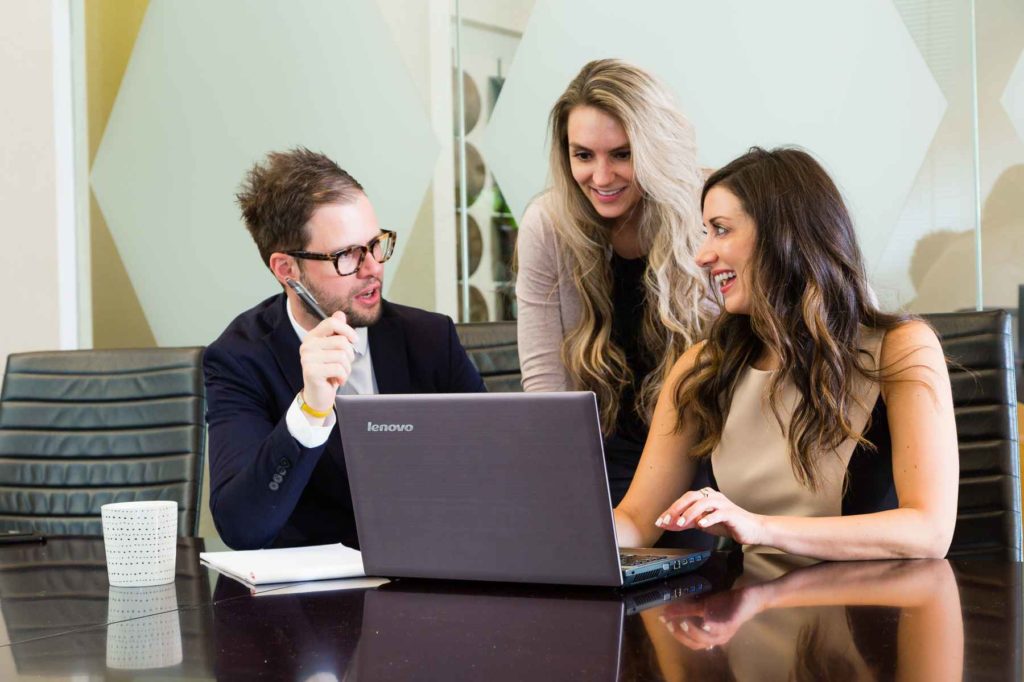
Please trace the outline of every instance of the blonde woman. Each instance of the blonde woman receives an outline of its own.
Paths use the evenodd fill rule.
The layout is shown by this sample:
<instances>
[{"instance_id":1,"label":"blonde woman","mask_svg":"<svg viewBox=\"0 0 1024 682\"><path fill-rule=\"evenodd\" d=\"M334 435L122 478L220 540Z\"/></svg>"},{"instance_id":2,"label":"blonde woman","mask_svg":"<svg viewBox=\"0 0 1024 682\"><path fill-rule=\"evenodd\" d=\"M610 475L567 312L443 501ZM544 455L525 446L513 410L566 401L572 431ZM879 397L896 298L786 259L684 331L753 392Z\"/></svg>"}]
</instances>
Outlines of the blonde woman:
<instances>
[{"instance_id":1,"label":"blonde woman","mask_svg":"<svg viewBox=\"0 0 1024 682\"><path fill-rule=\"evenodd\" d=\"M702 179L696 160L695 132L664 87L645 71L617 60L600 60L587 63L555 104L550 115L551 154L550 163L551 187L528 207L519 227L517 262L518 342L525 391L591 390L597 395L613 504L617 504L629 487L642 451L654 405L666 374L684 350L697 341L704 316L704 282L693 258L700 234L699 198Z\"/></svg>"}]
</instances>

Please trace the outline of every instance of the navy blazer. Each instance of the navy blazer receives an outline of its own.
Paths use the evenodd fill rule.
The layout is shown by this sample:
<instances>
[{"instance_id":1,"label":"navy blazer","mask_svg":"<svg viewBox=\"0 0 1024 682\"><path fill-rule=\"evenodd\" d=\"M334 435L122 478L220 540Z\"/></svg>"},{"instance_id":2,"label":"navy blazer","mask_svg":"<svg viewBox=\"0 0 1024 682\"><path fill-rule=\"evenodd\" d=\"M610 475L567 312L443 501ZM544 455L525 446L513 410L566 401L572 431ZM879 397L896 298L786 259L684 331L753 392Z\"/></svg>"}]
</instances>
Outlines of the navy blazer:
<instances>
[{"instance_id":1,"label":"navy blazer","mask_svg":"<svg viewBox=\"0 0 1024 682\"><path fill-rule=\"evenodd\" d=\"M207 395L207 420L209 427L210 505L216 527L225 543L235 549L310 545L340 542L358 548L358 542L342 446L337 426L333 429L326 443L316 448L305 448L290 435L284 418L303 383L299 354L299 340L288 318L283 292L240 314L205 352L203 363ZM482 379L462 348L450 317L384 301L380 322L369 328L368 339L374 373L380 393L447 393L485 391Z\"/></svg>"}]
</instances>

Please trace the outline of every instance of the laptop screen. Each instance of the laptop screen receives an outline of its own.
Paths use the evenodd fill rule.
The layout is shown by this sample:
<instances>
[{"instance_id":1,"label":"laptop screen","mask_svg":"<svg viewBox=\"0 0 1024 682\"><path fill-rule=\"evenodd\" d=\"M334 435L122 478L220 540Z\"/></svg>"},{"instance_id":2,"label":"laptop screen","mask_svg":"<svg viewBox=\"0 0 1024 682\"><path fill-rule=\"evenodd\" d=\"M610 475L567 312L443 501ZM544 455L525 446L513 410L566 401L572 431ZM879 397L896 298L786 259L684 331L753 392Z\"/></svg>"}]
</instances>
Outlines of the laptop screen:
<instances>
[{"instance_id":1,"label":"laptop screen","mask_svg":"<svg viewBox=\"0 0 1024 682\"><path fill-rule=\"evenodd\" d=\"M339 421L364 563L369 575L608 585L622 584L595 397L590 391L557 393L455 394L339 396L337 402Z\"/></svg>"}]
</instances>

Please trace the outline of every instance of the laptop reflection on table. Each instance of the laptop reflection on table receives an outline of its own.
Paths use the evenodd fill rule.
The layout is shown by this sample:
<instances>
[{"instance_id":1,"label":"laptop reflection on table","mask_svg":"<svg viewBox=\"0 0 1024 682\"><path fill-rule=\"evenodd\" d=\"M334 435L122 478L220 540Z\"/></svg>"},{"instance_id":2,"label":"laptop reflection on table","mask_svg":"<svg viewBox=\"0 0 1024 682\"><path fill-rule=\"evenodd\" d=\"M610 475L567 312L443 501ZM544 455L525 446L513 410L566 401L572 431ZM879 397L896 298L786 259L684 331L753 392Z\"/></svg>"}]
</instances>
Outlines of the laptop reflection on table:
<instances>
[{"instance_id":1,"label":"laptop reflection on table","mask_svg":"<svg viewBox=\"0 0 1024 682\"><path fill-rule=\"evenodd\" d=\"M710 551L667 549L618 550L616 539L595 396L590 392L337 396L337 411L364 565L367 575L604 586L620 587L663 579L695 569L709 557Z\"/></svg>"},{"instance_id":2,"label":"laptop reflection on table","mask_svg":"<svg viewBox=\"0 0 1024 682\"><path fill-rule=\"evenodd\" d=\"M359 680L451 680L460 679L501 680L618 680L621 663L624 619L629 615L710 590L710 583L699 575L691 574L624 592L581 588L401 580L365 593L361 636L347 678Z\"/></svg>"}]
</instances>

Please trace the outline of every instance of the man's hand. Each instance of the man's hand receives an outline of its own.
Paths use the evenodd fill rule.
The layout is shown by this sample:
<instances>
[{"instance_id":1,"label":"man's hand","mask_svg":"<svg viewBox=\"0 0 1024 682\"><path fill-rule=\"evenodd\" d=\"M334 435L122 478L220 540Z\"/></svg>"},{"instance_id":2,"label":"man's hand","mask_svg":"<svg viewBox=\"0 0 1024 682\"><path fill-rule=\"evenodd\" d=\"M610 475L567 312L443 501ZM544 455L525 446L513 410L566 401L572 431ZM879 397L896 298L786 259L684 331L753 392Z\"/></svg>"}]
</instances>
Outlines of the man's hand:
<instances>
[{"instance_id":1,"label":"man's hand","mask_svg":"<svg viewBox=\"0 0 1024 682\"><path fill-rule=\"evenodd\" d=\"M353 344L356 340L356 333L346 322L345 314L339 311L322 321L306 335L300 349L300 359L303 377L302 397L304 402L316 411L329 412L333 407L337 389L347 381L355 355Z\"/></svg>"}]
</instances>

